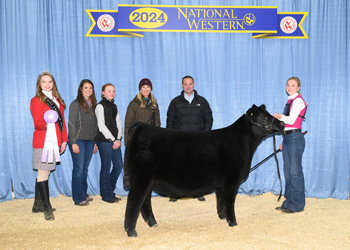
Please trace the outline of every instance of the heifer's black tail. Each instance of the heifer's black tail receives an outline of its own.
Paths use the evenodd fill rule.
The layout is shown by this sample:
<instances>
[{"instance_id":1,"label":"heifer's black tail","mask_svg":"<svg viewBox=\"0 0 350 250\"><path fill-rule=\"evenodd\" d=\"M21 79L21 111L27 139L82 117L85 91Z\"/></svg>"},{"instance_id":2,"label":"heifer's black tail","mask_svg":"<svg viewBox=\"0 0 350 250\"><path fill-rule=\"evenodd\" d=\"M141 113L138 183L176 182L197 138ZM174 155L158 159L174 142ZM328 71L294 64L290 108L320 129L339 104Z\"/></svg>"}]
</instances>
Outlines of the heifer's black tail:
<instances>
[{"instance_id":1,"label":"heifer's black tail","mask_svg":"<svg viewBox=\"0 0 350 250\"><path fill-rule=\"evenodd\" d=\"M125 157L124 166L124 172L123 183L123 187L125 191L129 191L130 189L130 184L128 172L127 164L127 160ZM127 149L127 146L132 138L133 135L135 130L136 129L138 124L142 124L141 122L137 121L132 121L130 124L128 132L128 136L126 146Z\"/></svg>"},{"instance_id":2,"label":"heifer's black tail","mask_svg":"<svg viewBox=\"0 0 350 250\"><path fill-rule=\"evenodd\" d=\"M129 178L124 172L123 181L123 187L125 191L129 191L130 189L130 183Z\"/></svg>"}]
</instances>

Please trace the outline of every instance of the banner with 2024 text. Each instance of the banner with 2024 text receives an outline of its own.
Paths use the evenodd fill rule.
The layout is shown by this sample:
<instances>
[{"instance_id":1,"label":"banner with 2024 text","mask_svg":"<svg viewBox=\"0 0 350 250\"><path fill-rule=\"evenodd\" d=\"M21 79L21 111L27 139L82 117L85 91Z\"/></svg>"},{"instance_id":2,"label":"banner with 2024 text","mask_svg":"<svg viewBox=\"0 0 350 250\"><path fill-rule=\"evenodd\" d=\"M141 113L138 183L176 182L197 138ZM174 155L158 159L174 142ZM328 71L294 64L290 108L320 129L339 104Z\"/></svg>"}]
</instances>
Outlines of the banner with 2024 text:
<instances>
[{"instance_id":1,"label":"banner with 2024 text","mask_svg":"<svg viewBox=\"0 0 350 250\"><path fill-rule=\"evenodd\" d=\"M252 38L297 39L307 39L308 37L303 29L301 25L308 14L307 12L277 12L277 7L273 6L197 6L167 5L133 5L119 4L118 11L114 11L114 17L109 14L113 11L90 10L86 10L94 23L86 36L135 36L142 37L144 32L211 32L234 33L252 33ZM113 29L110 29L109 24L114 24Z\"/></svg>"}]
</instances>

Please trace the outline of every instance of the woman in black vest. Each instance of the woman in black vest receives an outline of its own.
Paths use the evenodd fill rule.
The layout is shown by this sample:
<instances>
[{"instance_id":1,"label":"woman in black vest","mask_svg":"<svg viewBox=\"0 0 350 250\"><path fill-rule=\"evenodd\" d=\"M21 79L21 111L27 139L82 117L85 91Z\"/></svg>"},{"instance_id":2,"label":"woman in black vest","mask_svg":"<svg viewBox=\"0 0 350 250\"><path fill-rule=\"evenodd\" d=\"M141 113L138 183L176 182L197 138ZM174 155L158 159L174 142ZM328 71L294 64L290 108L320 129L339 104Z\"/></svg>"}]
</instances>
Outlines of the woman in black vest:
<instances>
[{"instance_id":1,"label":"woman in black vest","mask_svg":"<svg viewBox=\"0 0 350 250\"><path fill-rule=\"evenodd\" d=\"M122 125L118 108L114 103L115 89L111 83L107 83L102 86L102 94L101 96L102 100L96 106L95 112L98 124L98 131L95 140L98 147L101 160L100 183L100 193L102 200L111 203L116 203L121 199L115 196L114 192L118 178L123 166L121 150L122 129ZM111 171L111 161L113 163L113 167Z\"/></svg>"}]
</instances>

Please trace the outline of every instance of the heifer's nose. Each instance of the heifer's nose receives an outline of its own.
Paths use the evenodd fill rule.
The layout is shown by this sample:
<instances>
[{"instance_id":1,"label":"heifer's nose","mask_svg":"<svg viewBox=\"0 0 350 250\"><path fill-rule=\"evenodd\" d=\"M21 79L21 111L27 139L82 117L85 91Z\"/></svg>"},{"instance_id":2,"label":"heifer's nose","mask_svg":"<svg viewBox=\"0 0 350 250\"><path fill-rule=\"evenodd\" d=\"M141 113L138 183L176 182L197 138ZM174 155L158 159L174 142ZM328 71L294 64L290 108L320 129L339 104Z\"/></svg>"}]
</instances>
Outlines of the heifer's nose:
<instances>
[{"instance_id":1,"label":"heifer's nose","mask_svg":"<svg viewBox=\"0 0 350 250\"><path fill-rule=\"evenodd\" d=\"M280 124L280 126L284 128L285 124L285 123L281 121Z\"/></svg>"}]
</instances>

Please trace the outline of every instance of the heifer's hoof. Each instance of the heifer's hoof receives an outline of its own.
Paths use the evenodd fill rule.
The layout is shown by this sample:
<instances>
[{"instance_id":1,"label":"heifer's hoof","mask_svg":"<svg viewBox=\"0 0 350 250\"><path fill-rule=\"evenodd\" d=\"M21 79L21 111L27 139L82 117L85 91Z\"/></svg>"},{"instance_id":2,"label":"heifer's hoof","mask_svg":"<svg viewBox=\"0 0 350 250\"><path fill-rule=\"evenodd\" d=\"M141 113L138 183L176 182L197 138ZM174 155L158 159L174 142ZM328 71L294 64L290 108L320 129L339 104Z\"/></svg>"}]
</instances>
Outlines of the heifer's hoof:
<instances>
[{"instance_id":1,"label":"heifer's hoof","mask_svg":"<svg viewBox=\"0 0 350 250\"><path fill-rule=\"evenodd\" d=\"M154 220L149 220L151 221L146 221L147 224L151 227L157 227L158 225L156 221Z\"/></svg>"},{"instance_id":2,"label":"heifer's hoof","mask_svg":"<svg viewBox=\"0 0 350 250\"><path fill-rule=\"evenodd\" d=\"M137 234L135 230L131 231L127 231L128 238L129 237L137 237Z\"/></svg>"},{"instance_id":3,"label":"heifer's hoof","mask_svg":"<svg viewBox=\"0 0 350 250\"><path fill-rule=\"evenodd\" d=\"M232 227L237 225L237 223L235 222L229 222L229 226Z\"/></svg>"},{"instance_id":4,"label":"heifer's hoof","mask_svg":"<svg viewBox=\"0 0 350 250\"><path fill-rule=\"evenodd\" d=\"M206 201L206 199L202 196L200 196L196 198L200 201Z\"/></svg>"},{"instance_id":5,"label":"heifer's hoof","mask_svg":"<svg viewBox=\"0 0 350 250\"><path fill-rule=\"evenodd\" d=\"M221 220L225 220L226 218L225 214L218 214L218 215Z\"/></svg>"}]
</instances>

